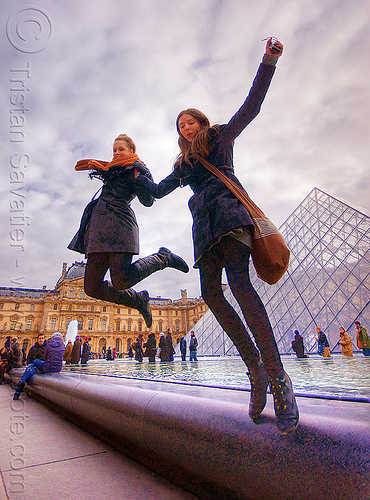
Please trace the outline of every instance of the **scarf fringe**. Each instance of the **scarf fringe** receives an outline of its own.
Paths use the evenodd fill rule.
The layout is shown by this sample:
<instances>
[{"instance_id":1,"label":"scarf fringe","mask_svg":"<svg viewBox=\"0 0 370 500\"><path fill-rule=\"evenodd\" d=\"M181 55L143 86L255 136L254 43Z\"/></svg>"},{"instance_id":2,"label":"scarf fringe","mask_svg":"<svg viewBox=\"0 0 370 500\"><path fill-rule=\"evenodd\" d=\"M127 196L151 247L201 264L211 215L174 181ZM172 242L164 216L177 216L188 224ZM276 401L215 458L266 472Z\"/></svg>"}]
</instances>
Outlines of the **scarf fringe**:
<instances>
[{"instance_id":1,"label":"scarf fringe","mask_svg":"<svg viewBox=\"0 0 370 500\"><path fill-rule=\"evenodd\" d=\"M78 161L75 167L76 171L90 170L107 171L111 168L115 166L119 166L126 167L131 166L136 161L141 161L136 152L126 156L122 156L115 158L110 162L92 159L85 159Z\"/></svg>"}]
</instances>

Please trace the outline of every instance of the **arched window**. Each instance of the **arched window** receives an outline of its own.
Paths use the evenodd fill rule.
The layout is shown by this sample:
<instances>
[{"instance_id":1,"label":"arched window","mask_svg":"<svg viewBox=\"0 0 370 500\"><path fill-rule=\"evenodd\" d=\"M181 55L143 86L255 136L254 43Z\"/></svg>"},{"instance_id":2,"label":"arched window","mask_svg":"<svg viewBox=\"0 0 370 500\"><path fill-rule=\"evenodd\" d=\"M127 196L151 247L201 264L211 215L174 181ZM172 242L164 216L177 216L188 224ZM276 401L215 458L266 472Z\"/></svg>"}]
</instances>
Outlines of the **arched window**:
<instances>
[{"instance_id":1,"label":"arched window","mask_svg":"<svg viewBox=\"0 0 370 500\"><path fill-rule=\"evenodd\" d=\"M163 322L161 321L159 321L158 325L159 327L159 331L162 332L163 330Z\"/></svg>"},{"instance_id":2,"label":"arched window","mask_svg":"<svg viewBox=\"0 0 370 500\"><path fill-rule=\"evenodd\" d=\"M120 339L117 338L115 344L116 349L117 353L120 352Z\"/></svg>"},{"instance_id":3,"label":"arched window","mask_svg":"<svg viewBox=\"0 0 370 500\"><path fill-rule=\"evenodd\" d=\"M15 310L19 310L20 304L19 303L15 303Z\"/></svg>"},{"instance_id":4,"label":"arched window","mask_svg":"<svg viewBox=\"0 0 370 500\"><path fill-rule=\"evenodd\" d=\"M94 308L93 304L90 308L91 312L95 311L94 310Z\"/></svg>"},{"instance_id":5,"label":"arched window","mask_svg":"<svg viewBox=\"0 0 370 500\"><path fill-rule=\"evenodd\" d=\"M76 318L78 323L77 328L77 330L82 330L83 328L83 317L79 316Z\"/></svg>"}]
</instances>

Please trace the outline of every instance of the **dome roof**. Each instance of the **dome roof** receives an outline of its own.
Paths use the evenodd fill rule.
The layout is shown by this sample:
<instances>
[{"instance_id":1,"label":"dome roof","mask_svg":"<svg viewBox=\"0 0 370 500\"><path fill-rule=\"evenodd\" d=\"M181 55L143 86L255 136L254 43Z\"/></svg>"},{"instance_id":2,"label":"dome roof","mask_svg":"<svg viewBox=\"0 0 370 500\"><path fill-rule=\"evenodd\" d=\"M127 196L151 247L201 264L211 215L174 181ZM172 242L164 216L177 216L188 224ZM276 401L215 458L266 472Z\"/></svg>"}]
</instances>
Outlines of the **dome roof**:
<instances>
[{"instance_id":1,"label":"dome roof","mask_svg":"<svg viewBox=\"0 0 370 500\"><path fill-rule=\"evenodd\" d=\"M65 276L64 279L74 279L83 277L85 273L85 270L86 264L82 262L75 262L67 271Z\"/></svg>"},{"instance_id":2,"label":"dome roof","mask_svg":"<svg viewBox=\"0 0 370 500\"><path fill-rule=\"evenodd\" d=\"M77 279L83 277L84 277L85 271L86 263L82 262L76 262L66 270L66 266L65 262L63 265L63 269L61 277L57 280L56 287L63 281L67 279Z\"/></svg>"}]
</instances>

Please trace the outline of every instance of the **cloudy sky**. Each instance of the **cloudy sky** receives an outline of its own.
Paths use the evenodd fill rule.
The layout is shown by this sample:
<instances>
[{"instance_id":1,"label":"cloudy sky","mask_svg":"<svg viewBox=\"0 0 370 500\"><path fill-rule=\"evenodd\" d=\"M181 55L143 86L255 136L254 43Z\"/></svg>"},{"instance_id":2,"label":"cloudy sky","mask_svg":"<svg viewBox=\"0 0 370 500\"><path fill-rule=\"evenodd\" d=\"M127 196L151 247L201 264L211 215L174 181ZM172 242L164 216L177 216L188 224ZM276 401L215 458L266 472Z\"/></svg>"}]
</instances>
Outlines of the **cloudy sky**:
<instances>
[{"instance_id":1,"label":"cloudy sky","mask_svg":"<svg viewBox=\"0 0 370 500\"><path fill-rule=\"evenodd\" d=\"M277 225L281 224L314 187L369 209L369 169L370 71L367 53L370 49L370 13L368 0L263 0L150 0L58 1L36 0L30 4L22 1L2 0L1 33L1 70L0 81L1 115L0 286L42 287L53 288L60 275L63 262L81 261L83 256L66 248L78 227L83 208L100 186L99 180L90 181L87 172L74 172L75 161L86 157L110 160L113 139L120 133L126 133L134 139L139 155L151 170L157 182L170 173L178 149L175 120L179 111L188 107L200 108L214 123L226 123L244 101L264 52L263 38L274 34L284 43L284 51L260 114L236 141L234 159L236 173L252 197ZM181 254L192 267L191 217L187 205L192 190L188 187L176 191L148 209L133 201L140 229L141 256L157 251L161 245ZM198 271L193 269L187 275L171 270L162 271L145 280L137 289L147 288L152 296L178 298L185 287L192 298L200 295Z\"/></svg>"}]
</instances>

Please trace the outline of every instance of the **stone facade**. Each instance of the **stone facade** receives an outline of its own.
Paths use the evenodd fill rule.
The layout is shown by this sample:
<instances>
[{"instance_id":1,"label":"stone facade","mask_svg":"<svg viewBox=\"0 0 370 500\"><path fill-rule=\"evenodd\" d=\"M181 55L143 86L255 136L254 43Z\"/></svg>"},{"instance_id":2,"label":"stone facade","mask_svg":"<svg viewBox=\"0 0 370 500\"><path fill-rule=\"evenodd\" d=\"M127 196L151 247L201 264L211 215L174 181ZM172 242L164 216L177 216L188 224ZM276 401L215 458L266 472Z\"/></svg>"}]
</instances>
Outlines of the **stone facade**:
<instances>
[{"instance_id":1,"label":"stone facade","mask_svg":"<svg viewBox=\"0 0 370 500\"><path fill-rule=\"evenodd\" d=\"M73 320L78 320L78 332L81 337L91 337L91 352L98 353L102 351L103 346L114 348L120 353L125 352L141 331L146 341L148 330L142 317L137 310L91 298L85 294L83 287L85 263L76 262L67 270L67 264L63 263L62 274L53 290L47 290L45 285L42 289L10 288L0 287L0 346L4 345L7 336L18 336L21 346L25 346L27 352L36 341L39 332L45 333L47 339L56 331L66 334L69 323ZM208 309L202 298L187 298L187 290L181 290L181 298L176 300L159 297L150 299L153 321L151 330L155 332L158 344L160 332L172 327L174 344L189 331Z\"/></svg>"}]
</instances>

